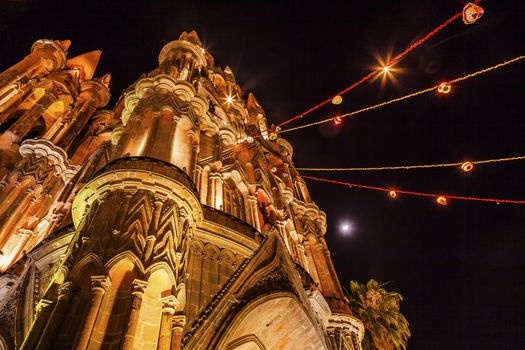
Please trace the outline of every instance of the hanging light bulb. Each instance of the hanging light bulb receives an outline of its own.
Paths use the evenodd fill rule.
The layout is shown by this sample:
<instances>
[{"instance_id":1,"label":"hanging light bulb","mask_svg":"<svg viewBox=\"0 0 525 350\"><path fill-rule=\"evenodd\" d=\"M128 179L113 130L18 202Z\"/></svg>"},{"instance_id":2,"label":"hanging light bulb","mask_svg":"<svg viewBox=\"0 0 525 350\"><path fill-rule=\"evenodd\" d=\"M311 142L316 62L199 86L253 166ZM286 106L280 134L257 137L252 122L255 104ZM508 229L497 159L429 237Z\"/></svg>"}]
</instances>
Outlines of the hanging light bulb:
<instances>
[{"instance_id":1,"label":"hanging light bulb","mask_svg":"<svg viewBox=\"0 0 525 350\"><path fill-rule=\"evenodd\" d=\"M451 90L451 85L447 82L442 82L444 83L439 84L438 88L438 92L442 94L448 94Z\"/></svg>"},{"instance_id":2,"label":"hanging light bulb","mask_svg":"<svg viewBox=\"0 0 525 350\"><path fill-rule=\"evenodd\" d=\"M335 105L337 105L341 104L343 100L342 96L338 95L336 96L332 99L332 103Z\"/></svg>"},{"instance_id":3,"label":"hanging light bulb","mask_svg":"<svg viewBox=\"0 0 525 350\"><path fill-rule=\"evenodd\" d=\"M448 205L447 204L447 198L444 196L440 196L438 197L437 197L436 201L439 205L444 206Z\"/></svg>"},{"instance_id":4,"label":"hanging light bulb","mask_svg":"<svg viewBox=\"0 0 525 350\"><path fill-rule=\"evenodd\" d=\"M389 197L393 199L396 199L397 197L397 192L394 190L390 190L388 193Z\"/></svg>"},{"instance_id":5,"label":"hanging light bulb","mask_svg":"<svg viewBox=\"0 0 525 350\"><path fill-rule=\"evenodd\" d=\"M465 172L469 172L473 169L474 165L470 162L466 162L461 165L461 169Z\"/></svg>"},{"instance_id":6,"label":"hanging light bulb","mask_svg":"<svg viewBox=\"0 0 525 350\"><path fill-rule=\"evenodd\" d=\"M342 118L339 116L335 117L334 116L333 121L334 125L339 126L342 124Z\"/></svg>"},{"instance_id":7,"label":"hanging light bulb","mask_svg":"<svg viewBox=\"0 0 525 350\"><path fill-rule=\"evenodd\" d=\"M483 16L484 12L483 8L477 5L472 3L468 3L468 4L464 6L462 13L463 22L468 25L473 23Z\"/></svg>"}]
</instances>

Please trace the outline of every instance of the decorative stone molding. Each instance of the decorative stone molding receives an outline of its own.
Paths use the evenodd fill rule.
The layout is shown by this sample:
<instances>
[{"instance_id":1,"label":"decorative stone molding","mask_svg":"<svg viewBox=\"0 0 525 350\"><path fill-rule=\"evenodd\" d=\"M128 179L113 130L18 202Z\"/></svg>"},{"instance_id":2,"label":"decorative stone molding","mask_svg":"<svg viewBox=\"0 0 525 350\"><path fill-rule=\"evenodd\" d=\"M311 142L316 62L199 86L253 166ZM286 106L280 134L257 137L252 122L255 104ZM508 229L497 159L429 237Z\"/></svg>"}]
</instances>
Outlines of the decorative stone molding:
<instances>
[{"instance_id":1,"label":"decorative stone molding","mask_svg":"<svg viewBox=\"0 0 525 350\"><path fill-rule=\"evenodd\" d=\"M330 317L332 313L331 312L330 307L325 299L319 290L315 289L316 290L306 290L306 294L312 308L320 320L323 327L325 330L328 326Z\"/></svg>"},{"instance_id":2,"label":"decorative stone molding","mask_svg":"<svg viewBox=\"0 0 525 350\"><path fill-rule=\"evenodd\" d=\"M63 297L61 296L67 297L71 296L71 295L73 291L73 282L69 281L67 282L65 282L58 287L58 298Z\"/></svg>"},{"instance_id":3,"label":"decorative stone molding","mask_svg":"<svg viewBox=\"0 0 525 350\"><path fill-rule=\"evenodd\" d=\"M17 235L21 237L28 237L33 236L35 235L33 230L26 229L22 228L19 228L17 232Z\"/></svg>"},{"instance_id":4,"label":"decorative stone molding","mask_svg":"<svg viewBox=\"0 0 525 350\"><path fill-rule=\"evenodd\" d=\"M131 293L133 296L137 296L141 298L143 297L146 289L148 285L148 282L146 281L141 280L137 279L134 279L132 283L132 289Z\"/></svg>"},{"instance_id":5,"label":"decorative stone molding","mask_svg":"<svg viewBox=\"0 0 525 350\"><path fill-rule=\"evenodd\" d=\"M328 328L340 328L348 334L353 333L357 333L360 344L364 338L365 330L363 323L358 319L350 315L334 313L330 317L328 323Z\"/></svg>"},{"instance_id":6,"label":"decorative stone molding","mask_svg":"<svg viewBox=\"0 0 525 350\"><path fill-rule=\"evenodd\" d=\"M109 101L110 97L110 92L107 86L100 82L96 80L87 80L80 83L81 92L87 91L95 101L96 108L100 108L106 106Z\"/></svg>"},{"instance_id":7,"label":"decorative stone molding","mask_svg":"<svg viewBox=\"0 0 525 350\"><path fill-rule=\"evenodd\" d=\"M326 215L323 211L319 210L318 206L313 202L307 203L294 199L291 204L296 218L300 224L303 231L302 233L306 235L308 233L318 234L322 236L326 233L327 226L326 225Z\"/></svg>"},{"instance_id":8,"label":"decorative stone molding","mask_svg":"<svg viewBox=\"0 0 525 350\"><path fill-rule=\"evenodd\" d=\"M127 93L124 97L124 103L125 107L121 114L121 118L125 126L132 115L132 114L145 105L154 109L154 110L171 109L174 113L179 112L183 109L183 104L186 103L191 107L183 111L187 114L195 113L197 118L203 115L208 109L208 102L206 98L198 94L193 86L189 82L178 80L166 74L161 74L151 78L146 78L142 79L135 85L135 89ZM177 97L175 99L168 97Z\"/></svg>"},{"instance_id":9,"label":"decorative stone molding","mask_svg":"<svg viewBox=\"0 0 525 350\"><path fill-rule=\"evenodd\" d=\"M109 288L111 284L111 280L109 276L101 275L96 275L98 276L93 276L91 277L92 283L92 290L95 291L100 292L104 292Z\"/></svg>"},{"instance_id":10,"label":"decorative stone molding","mask_svg":"<svg viewBox=\"0 0 525 350\"><path fill-rule=\"evenodd\" d=\"M65 65L67 58L67 49L70 44L69 40L61 41L55 41L47 39L40 39L33 44L31 48L31 52L42 51L47 55L51 57L45 57L53 60L53 65L46 67L46 69L50 72L57 69L62 69Z\"/></svg>"},{"instance_id":11,"label":"decorative stone molding","mask_svg":"<svg viewBox=\"0 0 525 350\"><path fill-rule=\"evenodd\" d=\"M35 308L35 318L37 318L42 314L48 312L50 312L52 308L55 304L53 301L42 298L38 303Z\"/></svg>"},{"instance_id":12,"label":"decorative stone molding","mask_svg":"<svg viewBox=\"0 0 525 350\"><path fill-rule=\"evenodd\" d=\"M170 52L177 50L181 50L186 51L191 53L196 60L196 67L207 67L207 62L202 48L188 40L178 40L172 41L165 45L162 49L160 53L158 59L160 65L169 58Z\"/></svg>"},{"instance_id":13,"label":"decorative stone molding","mask_svg":"<svg viewBox=\"0 0 525 350\"><path fill-rule=\"evenodd\" d=\"M291 144L286 140L281 137L280 136L277 140L277 144L281 147L281 153L285 153L284 155L286 159L291 161L293 154L293 148Z\"/></svg>"},{"instance_id":14,"label":"decorative stone molding","mask_svg":"<svg viewBox=\"0 0 525 350\"><path fill-rule=\"evenodd\" d=\"M171 295L164 297L161 298L162 306L162 313L165 313L173 315L179 304L179 302L175 296Z\"/></svg>"},{"instance_id":15,"label":"decorative stone molding","mask_svg":"<svg viewBox=\"0 0 525 350\"><path fill-rule=\"evenodd\" d=\"M21 145L19 149L20 154L25 158L29 158L33 156L37 158L45 157L54 169L54 175L63 175L67 178L71 178L78 171L78 167L70 164L68 158L67 153L61 148L55 145L50 141L43 139L26 139ZM35 171L40 167L36 165ZM29 167L32 169L35 167Z\"/></svg>"}]
</instances>

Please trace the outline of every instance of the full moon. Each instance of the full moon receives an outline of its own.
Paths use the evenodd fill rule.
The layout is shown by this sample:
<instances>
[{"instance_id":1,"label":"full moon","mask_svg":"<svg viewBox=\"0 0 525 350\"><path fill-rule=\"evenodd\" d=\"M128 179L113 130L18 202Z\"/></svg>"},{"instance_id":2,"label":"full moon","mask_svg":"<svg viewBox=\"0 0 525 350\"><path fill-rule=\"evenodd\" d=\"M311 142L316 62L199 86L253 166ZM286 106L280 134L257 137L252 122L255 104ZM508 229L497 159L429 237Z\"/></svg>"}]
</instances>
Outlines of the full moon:
<instances>
[{"instance_id":1,"label":"full moon","mask_svg":"<svg viewBox=\"0 0 525 350\"><path fill-rule=\"evenodd\" d=\"M339 228L341 233L345 235L349 235L354 231L354 227L353 223L349 222L344 222L340 224Z\"/></svg>"}]
</instances>

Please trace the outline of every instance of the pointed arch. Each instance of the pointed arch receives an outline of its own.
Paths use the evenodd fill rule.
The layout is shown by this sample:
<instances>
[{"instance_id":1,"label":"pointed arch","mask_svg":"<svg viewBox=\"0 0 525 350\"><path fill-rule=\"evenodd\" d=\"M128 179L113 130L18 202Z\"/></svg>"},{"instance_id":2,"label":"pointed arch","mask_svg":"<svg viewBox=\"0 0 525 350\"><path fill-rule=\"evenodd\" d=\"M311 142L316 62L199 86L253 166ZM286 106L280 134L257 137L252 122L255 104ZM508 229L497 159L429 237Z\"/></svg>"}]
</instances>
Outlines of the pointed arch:
<instances>
[{"instance_id":1,"label":"pointed arch","mask_svg":"<svg viewBox=\"0 0 525 350\"><path fill-rule=\"evenodd\" d=\"M92 270L97 274L102 274L104 270L103 263L101 259L96 253L90 252L76 263L69 274L69 280L77 281L83 274L87 266L91 265Z\"/></svg>"},{"instance_id":2,"label":"pointed arch","mask_svg":"<svg viewBox=\"0 0 525 350\"><path fill-rule=\"evenodd\" d=\"M172 288L176 288L177 286L177 282L176 277L169 265L164 261L160 261L153 264L146 269L144 276L145 276L144 280L149 280L153 274L154 275L157 271L164 271L169 281L170 285L170 289Z\"/></svg>"},{"instance_id":3,"label":"pointed arch","mask_svg":"<svg viewBox=\"0 0 525 350\"><path fill-rule=\"evenodd\" d=\"M237 339L229 344L226 350L266 350L265 346L255 334L248 334Z\"/></svg>"},{"instance_id":4,"label":"pointed arch","mask_svg":"<svg viewBox=\"0 0 525 350\"><path fill-rule=\"evenodd\" d=\"M322 330L315 318L297 298L294 294L287 292L277 292L264 295L254 300L247 305L237 314L220 340L217 348L223 350L253 350L256 345L263 349L327 349ZM252 347L243 347L242 344L250 344ZM254 341L256 336L258 342ZM287 336L279 336L281 334Z\"/></svg>"},{"instance_id":5,"label":"pointed arch","mask_svg":"<svg viewBox=\"0 0 525 350\"><path fill-rule=\"evenodd\" d=\"M205 249L206 258L211 259L216 259L218 256L220 251L218 247L214 244L208 243L210 244L206 244Z\"/></svg>"},{"instance_id":6,"label":"pointed arch","mask_svg":"<svg viewBox=\"0 0 525 350\"><path fill-rule=\"evenodd\" d=\"M137 274L138 278L144 275L145 268L141 260L131 251L127 250L116 255L108 261L105 265L104 269L105 273L109 275L110 271L122 260L128 260L138 269Z\"/></svg>"},{"instance_id":7,"label":"pointed arch","mask_svg":"<svg viewBox=\"0 0 525 350\"><path fill-rule=\"evenodd\" d=\"M190 248L190 252L193 254L194 253L199 253L203 251L204 249L204 243L201 241L197 239L192 239L189 244Z\"/></svg>"},{"instance_id":8,"label":"pointed arch","mask_svg":"<svg viewBox=\"0 0 525 350\"><path fill-rule=\"evenodd\" d=\"M161 266L150 273L147 278L148 285L145 291L139 317L139 322L135 338L135 348L146 349L156 349L158 344L162 312L162 303L161 299L166 296L172 295L172 284L170 280L170 273L164 266Z\"/></svg>"}]
</instances>

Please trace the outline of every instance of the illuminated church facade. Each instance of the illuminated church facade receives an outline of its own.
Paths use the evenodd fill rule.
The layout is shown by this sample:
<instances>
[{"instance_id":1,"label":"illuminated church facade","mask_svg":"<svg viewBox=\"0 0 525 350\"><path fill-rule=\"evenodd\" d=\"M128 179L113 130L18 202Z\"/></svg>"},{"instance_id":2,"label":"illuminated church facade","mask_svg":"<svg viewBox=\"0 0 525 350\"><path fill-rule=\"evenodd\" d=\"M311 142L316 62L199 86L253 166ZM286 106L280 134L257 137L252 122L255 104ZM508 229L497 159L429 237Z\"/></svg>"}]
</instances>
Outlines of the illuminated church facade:
<instances>
[{"instance_id":1,"label":"illuminated church facade","mask_svg":"<svg viewBox=\"0 0 525 350\"><path fill-rule=\"evenodd\" d=\"M0 349L214 349L235 350L284 349L313 350L322 349L359 350L364 331L362 323L351 315L325 241L326 216L311 199L304 181L293 168L291 144L269 128L264 111L251 93L244 99L230 68L218 68L195 32L181 34L180 39L166 44L159 54L159 66L126 89L112 110L105 108L110 98L110 75L94 78L100 50L68 58L69 41L37 40L29 55L0 75Z\"/></svg>"}]
</instances>

